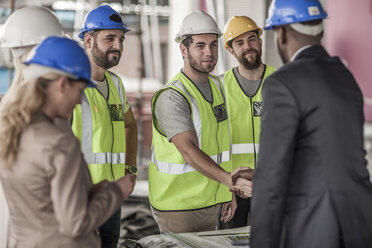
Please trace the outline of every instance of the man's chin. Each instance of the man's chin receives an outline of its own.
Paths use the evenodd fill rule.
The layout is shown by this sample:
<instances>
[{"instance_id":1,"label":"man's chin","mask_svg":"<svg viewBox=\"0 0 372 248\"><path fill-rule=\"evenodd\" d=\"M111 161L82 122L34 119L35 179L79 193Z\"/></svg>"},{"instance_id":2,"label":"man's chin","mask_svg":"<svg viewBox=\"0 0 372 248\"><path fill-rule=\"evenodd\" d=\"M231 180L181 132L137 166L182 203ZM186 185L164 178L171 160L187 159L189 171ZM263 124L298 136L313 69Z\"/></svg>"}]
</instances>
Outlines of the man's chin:
<instances>
[{"instance_id":1,"label":"man's chin","mask_svg":"<svg viewBox=\"0 0 372 248\"><path fill-rule=\"evenodd\" d=\"M117 64L118 66L119 61L117 60L113 61L111 60L108 64L108 68L105 69L109 69L116 66Z\"/></svg>"}]
</instances>

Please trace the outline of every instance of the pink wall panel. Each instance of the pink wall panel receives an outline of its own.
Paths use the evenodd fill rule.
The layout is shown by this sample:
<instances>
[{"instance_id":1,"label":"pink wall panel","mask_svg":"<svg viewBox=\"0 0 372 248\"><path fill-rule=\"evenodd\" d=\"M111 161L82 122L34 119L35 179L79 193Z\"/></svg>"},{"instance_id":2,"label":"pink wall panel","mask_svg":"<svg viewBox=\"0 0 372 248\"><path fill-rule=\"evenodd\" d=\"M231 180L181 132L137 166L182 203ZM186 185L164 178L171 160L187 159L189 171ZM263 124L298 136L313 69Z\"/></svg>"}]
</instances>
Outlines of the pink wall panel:
<instances>
[{"instance_id":1,"label":"pink wall panel","mask_svg":"<svg viewBox=\"0 0 372 248\"><path fill-rule=\"evenodd\" d=\"M365 103L365 114L367 122L372 122L372 0L328 0L326 3L328 18L326 22L325 45L330 54L339 56L353 73L363 92Z\"/></svg>"}]
</instances>

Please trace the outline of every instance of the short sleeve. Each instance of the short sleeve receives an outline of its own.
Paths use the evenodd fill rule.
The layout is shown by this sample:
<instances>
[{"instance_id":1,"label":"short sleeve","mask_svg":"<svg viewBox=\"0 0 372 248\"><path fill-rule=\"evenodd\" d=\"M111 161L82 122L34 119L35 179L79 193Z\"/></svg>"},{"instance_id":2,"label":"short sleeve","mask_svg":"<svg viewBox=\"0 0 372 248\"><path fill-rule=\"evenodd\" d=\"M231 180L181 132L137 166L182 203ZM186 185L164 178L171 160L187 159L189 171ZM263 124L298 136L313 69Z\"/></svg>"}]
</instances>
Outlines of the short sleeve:
<instances>
[{"instance_id":1,"label":"short sleeve","mask_svg":"<svg viewBox=\"0 0 372 248\"><path fill-rule=\"evenodd\" d=\"M177 91L172 89L168 89L162 92L161 92L156 101L155 106L155 116L157 120L158 126L161 132L165 133L169 141L176 135L183 132L191 131L196 132L192 121L191 114L191 108L189 103L183 95Z\"/></svg>"}]
</instances>

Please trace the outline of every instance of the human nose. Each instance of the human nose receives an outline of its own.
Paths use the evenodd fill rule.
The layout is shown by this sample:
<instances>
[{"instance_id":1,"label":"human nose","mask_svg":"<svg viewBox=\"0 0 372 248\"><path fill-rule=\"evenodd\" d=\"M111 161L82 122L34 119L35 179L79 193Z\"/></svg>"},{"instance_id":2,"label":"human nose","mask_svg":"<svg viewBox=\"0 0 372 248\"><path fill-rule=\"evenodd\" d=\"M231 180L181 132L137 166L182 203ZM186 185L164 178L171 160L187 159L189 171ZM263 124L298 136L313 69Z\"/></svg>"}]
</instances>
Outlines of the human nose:
<instances>
[{"instance_id":1,"label":"human nose","mask_svg":"<svg viewBox=\"0 0 372 248\"><path fill-rule=\"evenodd\" d=\"M210 46L205 46L204 51L205 54L211 56L213 55L212 47Z\"/></svg>"},{"instance_id":2,"label":"human nose","mask_svg":"<svg viewBox=\"0 0 372 248\"><path fill-rule=\"evenodd\" d=\"M243 44L243 49L245 50L249 50L252 46L250 42L249 41L245 41Z\"/></svg>"},{"instance_id":3,"label":"human nose","mask_svg":"<svg viewBox=\"0 0 372 248\"><path fill-rule=\"evenodd\" d=\"M123 46L123 41L122 43L121 39L115 39L113 43L112 48L120 50L122 50Z\"/></svg>"}]
</instances>

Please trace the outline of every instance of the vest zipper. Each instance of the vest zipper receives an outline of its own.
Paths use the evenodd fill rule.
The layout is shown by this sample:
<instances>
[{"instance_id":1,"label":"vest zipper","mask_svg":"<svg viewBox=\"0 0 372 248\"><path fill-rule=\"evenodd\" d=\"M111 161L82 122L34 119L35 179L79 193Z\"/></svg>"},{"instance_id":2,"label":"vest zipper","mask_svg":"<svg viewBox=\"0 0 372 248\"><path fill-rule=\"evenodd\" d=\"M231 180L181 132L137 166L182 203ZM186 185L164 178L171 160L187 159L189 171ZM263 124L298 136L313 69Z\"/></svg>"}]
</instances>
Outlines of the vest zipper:
<instances>
[{"instance_id":1,"label":"vest zipper","mask_svg":"<svg viewBox=\"0 0 372 248\"><path fill-rule=\"evenodd\" d=\"M254 117L253 110L254 112L252 99L253 98L249 97L251 106L250 105L251 110L252 126L252 131L253 143L254 159L254 169L256 169L256 154L255 137L255 132Z\"/></svg>"}]
</instances>

